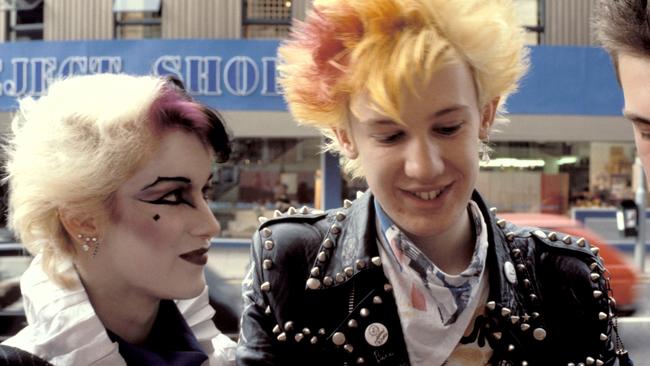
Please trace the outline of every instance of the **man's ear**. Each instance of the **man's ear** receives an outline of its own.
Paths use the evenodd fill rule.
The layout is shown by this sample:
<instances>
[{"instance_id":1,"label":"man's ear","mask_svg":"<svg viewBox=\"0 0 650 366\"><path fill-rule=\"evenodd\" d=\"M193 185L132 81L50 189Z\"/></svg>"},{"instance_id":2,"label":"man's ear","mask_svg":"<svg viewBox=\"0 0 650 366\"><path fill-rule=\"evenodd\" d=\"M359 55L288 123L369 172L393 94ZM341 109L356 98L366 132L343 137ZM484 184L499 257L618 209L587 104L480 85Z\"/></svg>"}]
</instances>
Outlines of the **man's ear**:
<instances>
[{"instance_id":1,"label":"man's ear","mask_svg":"<svg viewBox=\"0 0 650 366\"><path fill-rule=\"evenodd\" d=\"M491 101L484 106L482 112L481 118L481 122L479 128L479 139L484 141L488 139L491 127L493 125L496 115L496 113L500 98L496 97Z\"/></svg>"},{"instance_id":2,"label":"man's ear","mask_svg":"<svg viewBox=\"0 0 650 366\"><path fill-rule=\"evenodd\" d=\"M346 157L351 160L358 158L358 151L355 142L348 129L342 128L333 128L333 131L341 147L341 150Z\"/></svg>"},{"instance_id":3,"label":"man's ear","mask_svg":"<svg viewBox=\"0 0 650 366\"><path fill-rule=\"evenodd\" d=\"M58 211L60 220L67 233L77 242L79 235L83 235L85 237L98 235L98 229L99 229L97 220L93 216L74 214L69 210L59 209Z\"/></svg>"}]
</instances>

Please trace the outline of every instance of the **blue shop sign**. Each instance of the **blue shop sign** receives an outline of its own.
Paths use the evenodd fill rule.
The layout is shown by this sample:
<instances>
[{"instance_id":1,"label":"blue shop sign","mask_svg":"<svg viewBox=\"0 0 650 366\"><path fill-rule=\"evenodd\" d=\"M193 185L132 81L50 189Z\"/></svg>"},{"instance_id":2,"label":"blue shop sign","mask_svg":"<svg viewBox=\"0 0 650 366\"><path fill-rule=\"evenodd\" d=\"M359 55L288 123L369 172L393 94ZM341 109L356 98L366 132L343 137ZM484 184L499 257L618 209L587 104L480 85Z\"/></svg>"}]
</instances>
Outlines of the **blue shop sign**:
<instances>
[{"instance_id":1,"label":"blue shop sign","mask_svg":"<svg viewBox=\"0 0 650 366\"><path fill-rule=\"evenodd\" d=\"M279 40L221 40L109 40L105 41L17 42L0 44L0 110L12 110L16 108L16 98L27 95L40 96L53 79L70 75L108 72L117 73L165 75L172 74L183 80L189 92L204 103L223 110L259 110L282 111L287 109L276 81L276 54ZM508 100L507 110L513 114L556 115L620 115L623 104L623 99L608 57L601 49L593 47L539 46L531 48L531 69L521 82L520 90Z\"/></svg>"},{"instance_id":2,"label":"blue shop sign","mask_svg":"<svg viewBox=\"0 0 650 366\"><path fill-rule=\"evenodd\" d=\"M16 98L28 95L37 96L42 94L53 79L81 74L113 73L168 75L173 74L182 80L190 93L207 104L226 110L286 110L276 82L276 52L279 41L247 40L116 40L111 41L21 42L0 44L0 110L13 110L16 106Z\"/></svg>"}]
</instances>

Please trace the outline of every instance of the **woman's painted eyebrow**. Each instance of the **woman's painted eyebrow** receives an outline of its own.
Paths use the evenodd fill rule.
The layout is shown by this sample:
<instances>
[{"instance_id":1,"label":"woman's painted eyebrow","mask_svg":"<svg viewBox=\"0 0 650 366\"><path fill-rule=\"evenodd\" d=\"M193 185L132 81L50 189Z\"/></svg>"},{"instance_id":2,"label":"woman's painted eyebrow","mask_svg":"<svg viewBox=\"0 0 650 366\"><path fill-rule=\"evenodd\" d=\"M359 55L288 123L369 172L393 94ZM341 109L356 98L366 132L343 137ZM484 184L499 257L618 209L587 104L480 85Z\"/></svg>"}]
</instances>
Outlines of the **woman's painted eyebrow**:
<instances>
[{"instance_id":1,"label":"woman's painted eyebrow","mask_svg":"<svg viewBox=\"0 0 650 366\"><path fill-rule=\"evenodd\" d=\"M178 177L159 177L152 183L142 188L141 191L145 190L162 182L168 182L170 181L175 182L179 182L187 184L191 184L191 179L184 177L180 176Z\"/></svg>"}]
</instances>

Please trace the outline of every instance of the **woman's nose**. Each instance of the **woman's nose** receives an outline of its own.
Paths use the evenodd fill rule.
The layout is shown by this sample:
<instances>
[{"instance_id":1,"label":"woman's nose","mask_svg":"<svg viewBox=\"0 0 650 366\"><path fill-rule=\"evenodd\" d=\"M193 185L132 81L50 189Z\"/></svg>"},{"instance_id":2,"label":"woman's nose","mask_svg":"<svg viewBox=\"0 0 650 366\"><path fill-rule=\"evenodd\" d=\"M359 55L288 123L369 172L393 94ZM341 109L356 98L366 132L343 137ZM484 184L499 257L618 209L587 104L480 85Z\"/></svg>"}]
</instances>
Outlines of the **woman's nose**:
<instances>
[{"instance_id":1,"label":"woman's nose","mask_svg":"<svg viewBox=\"0 0 650 366\"><path fill-rule=\"evenodd\" d=\"M196 224L192 233L196 236L204 237L207 239L218 236L220 234L221 230L220 224L212 212L209 205L203 198L197 207L198 212Z\"/></svg>"}]
</instances>

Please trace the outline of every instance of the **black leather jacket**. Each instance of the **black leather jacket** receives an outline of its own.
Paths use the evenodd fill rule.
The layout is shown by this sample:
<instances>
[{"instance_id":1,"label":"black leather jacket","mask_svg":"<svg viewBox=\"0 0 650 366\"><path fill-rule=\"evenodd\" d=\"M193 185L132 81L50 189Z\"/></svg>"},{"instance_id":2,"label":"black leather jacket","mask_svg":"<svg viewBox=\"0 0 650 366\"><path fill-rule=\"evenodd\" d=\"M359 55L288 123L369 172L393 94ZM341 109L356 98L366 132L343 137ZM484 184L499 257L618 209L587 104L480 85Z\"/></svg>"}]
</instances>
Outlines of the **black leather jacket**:
<instances>
[{"instance_id":1,"label":"black leather jacket","mask_svg":"<svg viewBox=\"0 0 650 366\"><path fill-rule=\"evenodd\" d=\"M319 213L305 208L267 221L261 225L253 240L251 269L243 284L244 309L237 359L237 365L410 365L394 298L381 266L376 239L375 218L372 194L368 193L342 209ZM497 218L486 206L479 194L475 192L472 199L479 205L488 227L489 247L488 253L489 289L486 316L477 318L476 336L494 349L491 365L615 365L611 307L607 275L595 248L591 248L584 240L531 228L520 228ZM370 346L364 336L365 329L375 321L385 325L388 331L388 340L380 347Z\"/></svg>"}]
</instances>

